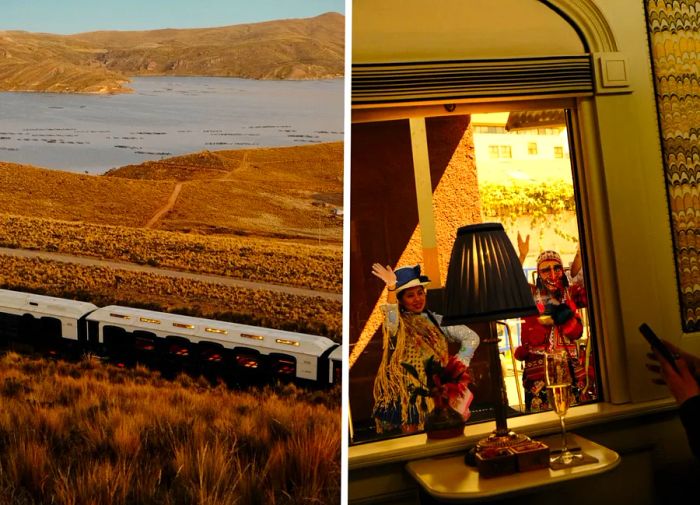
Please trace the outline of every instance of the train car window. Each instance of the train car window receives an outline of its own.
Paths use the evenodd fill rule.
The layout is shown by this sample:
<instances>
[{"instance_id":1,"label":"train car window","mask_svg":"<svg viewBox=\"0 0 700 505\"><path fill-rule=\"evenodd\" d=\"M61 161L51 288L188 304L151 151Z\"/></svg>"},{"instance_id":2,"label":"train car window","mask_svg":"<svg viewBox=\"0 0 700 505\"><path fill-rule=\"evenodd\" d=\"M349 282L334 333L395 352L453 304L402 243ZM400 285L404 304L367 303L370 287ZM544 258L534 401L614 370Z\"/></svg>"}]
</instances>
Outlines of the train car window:
<instances>
[{"instance_id":1,"label":"train car window","mask_svg":"<svg viewBox=\"0 0 700 505\"><path fill-rule=\"evenodd\" d=\"M134 349L141 351L152 352L157 349L157 344L158 338L154 333L138 330L134 332Z\"/></svg>"},{"instance_id":2,"label":"train car window","mask_svg":"<svg viewBox=\"0 0 700 505\"><path fill-rule=\"evenodd\" d=\"M128 346L129 336L126 330L122 328L110 325L106 325L103 330L104 342L105 346L109 348L113 348L117 349L122 348L127 344Z\"/></svg>"},{"instance_id":3,"label":"train car window","mask_svg":"<svg viewBox=\"0 0 700 505\"><path fill-rule=\"evenodd\" d=\"M272 354L269 356L270 362L270 368L275 375L285 377L290 377L296 375L296 358L292 356L281 354Z\"/></svg>"},{"instance_id":4,"label":"train car window","mask_svg":"<svg viewBox=\"0 0 700 505\"><path fill-rule=\"evenodd\" d=\"M172 356L180 358L184 358L190 356L190 342L182 337L168 336L166 339L166 343L167 353Z\"/></svg>"},{"instance_id":5,"label":"train car window","mask_svg":"<svg viewBox=\"0 0 700 505\"><path fill-rule=\"evenodd\" d=\"M234 362L239 369L243 369L254 370L262 367L262 357L258 351L254 349L244 348L235 348L233 352Z\"/></svg>"},{"instance_id":6,"label":"train car window","mask_svg":"<svg viewBox=\"0 0 700 505\"><path fill-rule=\"evenodd\" d=\"M21 339L25 339L29 342L35 341L36 337L39 332L38 320L29 314L25 314L21 317L20 324L19 335Z\"/></svg>"},{"instance_id":7,"label":"train car window","mask_svg":"<svg viewBox=\"0 0 700 505\"><path fill-rule=\"evenodd\" d=\"M42 339L51 340L58 339L62 337L62 324L60 320L56 318L48 317L42 317L40 320L40 331Z\"/></svg>"},{"instance_id":8,"label":"train car window","mask_svg":"<svg viewBox=\"0 0 700 505\"><path fill-rule=\"evenodd\" d=\"M0 313L0 339L5 343L19 338L21 317L14 314Z\"/></svg>"},{"instance_id":9,"label":"train car window","mask_svg":"<svg viewBox=\"0 0 700 505\"><path fill-rule=\"evenodd\" d=\"M199 347L198 354L201 361L208 363L219 363L223 361L224 354L224 350L223 346L213 343L204 343L200 342L198 345Z\"/></svg>"}]
</instances>

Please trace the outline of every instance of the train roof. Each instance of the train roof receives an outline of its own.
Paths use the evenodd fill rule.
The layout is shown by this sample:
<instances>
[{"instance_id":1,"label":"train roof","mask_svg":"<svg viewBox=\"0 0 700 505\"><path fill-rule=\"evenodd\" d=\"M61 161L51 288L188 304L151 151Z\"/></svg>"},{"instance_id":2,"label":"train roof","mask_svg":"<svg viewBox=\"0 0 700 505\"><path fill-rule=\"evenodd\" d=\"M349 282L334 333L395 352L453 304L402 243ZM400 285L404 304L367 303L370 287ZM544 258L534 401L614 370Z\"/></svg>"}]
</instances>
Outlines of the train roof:
<instances>
[{"instance_id":1,"label":"train roof","mask_svg":"<svg viewBox=\"0 0 700 505\"><path fill-rule=\"evenodd\" d=\"M339 346L336 348L330 353L329 358L333 360L340 361L342 361L343 355L343 346Z\"/></svg>"},{"instance_id":2,"label":"train roof","mask_svg":"<svg viewBox=\"0 0 700 505\"><path fill-rule=\"evenodd\" d=\"M200 340L258 348L262 347L281 352L303 352L317 355L338 344L325 337L215 320L129 307L112 305L95 310L86 318L90 321L96 321L104 323L113 323L121 327L130 327L138 330L165 332L173 336L196 337Z\"/></svg>"},{"instance_id":3,"label":"train roof","mask_svg":"<svg viewBox=\"0 0 700 505\"><path fill-rule=\"evenodd\" d=\"M66 316L78 319L95 310L97 306L91 303L42 295L20 292L10 290L0 289L0 307L24 311L28 313L39 313L57 316Z\"/></svg>"}]
</instances>

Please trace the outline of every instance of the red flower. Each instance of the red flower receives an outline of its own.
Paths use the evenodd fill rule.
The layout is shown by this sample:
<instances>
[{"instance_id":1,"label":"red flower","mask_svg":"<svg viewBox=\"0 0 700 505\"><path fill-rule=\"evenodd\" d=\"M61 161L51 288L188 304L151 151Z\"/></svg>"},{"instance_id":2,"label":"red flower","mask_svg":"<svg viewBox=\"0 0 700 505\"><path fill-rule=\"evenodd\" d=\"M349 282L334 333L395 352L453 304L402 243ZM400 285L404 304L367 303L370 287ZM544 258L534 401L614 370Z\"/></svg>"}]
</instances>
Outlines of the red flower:
<instances>
[{"instance_id":1,"label":"red flower","mask_svg":"<svg viewBox=\"0 0 700 505\"><path fill-rule=\"evenodd\" d=\"M400 363L406 372L420 382L420 387L413 388L410 401L414 404L418 396L431 396L437 407L445 406L464 395L467 391L467 387L471 380L468 368L457 356L450 356L444 364L436 356L432 356L424 362L424 367L427 384L423 384L418 371L410 363Z\"/></svg>"},{"instance_id":2,"label":"red flower","mask_svg":"<svg viewBox=\"0 0 700 505\"><path fill-rule=\"evenodd\" d=\"M427 374L429 382L428 386L432 397L437 406L443 405L456 398L465 394L467 387L470 382L470 375L467 367L457 356L450 356L447 362L444 366L440 363L432 360L427 363L426 372L432 372Z\"/></svg>"}]
</instances>

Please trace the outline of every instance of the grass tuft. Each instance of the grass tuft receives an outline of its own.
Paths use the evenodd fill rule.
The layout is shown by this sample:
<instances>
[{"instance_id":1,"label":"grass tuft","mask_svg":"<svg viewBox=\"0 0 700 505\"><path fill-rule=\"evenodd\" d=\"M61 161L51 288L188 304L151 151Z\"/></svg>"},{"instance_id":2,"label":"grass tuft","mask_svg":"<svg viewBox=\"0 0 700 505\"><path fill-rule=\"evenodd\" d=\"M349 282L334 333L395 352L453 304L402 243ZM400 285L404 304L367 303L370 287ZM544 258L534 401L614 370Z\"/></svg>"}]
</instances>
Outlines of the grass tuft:
<instances>
[{"instance_id":1,"label":"grass tuft","mask_svg":"<svg viewBox=\"0 0 700 505\"><path fill-rule=\"evenodd\" d=\"M72 505L100 503L159 505L191 504L212 505L237 504L310 504L339 503L340 497L340 398L317 401L323 394L288 385L238 391L181 376L171 383L145 368L119 369L88 356L78 363L58 362L6 353L0 361L0 504L18 505L45 503ZM325 394L331 397L341 395L337 389Z\"/></svg>"}]
</instances>

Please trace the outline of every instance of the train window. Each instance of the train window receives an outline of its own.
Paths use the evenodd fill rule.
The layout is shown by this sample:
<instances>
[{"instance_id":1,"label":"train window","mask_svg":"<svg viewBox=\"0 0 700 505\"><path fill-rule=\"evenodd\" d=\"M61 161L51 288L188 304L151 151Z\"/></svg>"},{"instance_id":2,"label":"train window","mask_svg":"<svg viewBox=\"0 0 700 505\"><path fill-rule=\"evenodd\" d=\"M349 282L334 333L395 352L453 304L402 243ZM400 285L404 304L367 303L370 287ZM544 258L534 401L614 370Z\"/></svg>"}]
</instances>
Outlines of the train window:
<instances>
[{"instance_id":1,"label":"train window","mask_svg":"<svg viewBox=\"0 0 700 505\"><path fill-rule=\"evenodd\" d=\"M40 331L42 339L53 340L62 338L62 324L60 320L56 318L46 317L42 317L40 320Z\"/></svg>"},{"instance_id":2,"label":"train window","mask_svg":"<svg viewBox=\"0 0 700 505\"><path fill-rule=\"evenodd\" d=\"M234 349L234 360L237 366L244 369L257 369L261 367L261 362L262 358L259 352L255 351L257 350L240 348L238 349Z\"/></svg>"},{"instance_id":3,"label":"train window","mask_svg":"<svg viewBox=\"0 0 700 505\"><path fill-rule=\"evenodd\" d=\"M189 355L189 349L186 347L178 344L174 344L169 347L169 353L172 355L180 356L181 357L185 357Z\"/></svg>"},{"instance_id":4,"label":"train window","mask_svg":"<svg viewBox=\"0 0 700 505\"><path fill-rule=\"evenodd\" d=\"M104 342L107 347L117 348L125 346L130 338L126 330L122 328L110 325L106 325L103 330Z\"/></svg>"},{"instance_id":5,"label":"train window","mask_svg":"<svg viewBox=\"0 0 700 505\"><path fill-rule=\"evenodd\" d=\"M218 346L211 344L206 344L200 352L199 351L200 360L211 363L218 363L223 360L223 356L224 350L222 346Z\"/></svg>"},{"instance_id":6,"label":"train window","mask_svg":"<svg viewBox=\"0 0 700 505\"><path fill-rule=\"evenodd\" d=\"M110 313L110 317L118 318L123 319L130 319L130 316L124 314L116 313Z\"/></svg>"},{"instance_id":7,"label":"train window","mask_svg":"<svg viewBox=\"0 0 700 505\"><path fill-rule=\"evenodd\" d=\"M179 357L185 357L189 356L190 352L190 342L180 337L166 337L167 342L166 347L169 355Z\"/></svg>"},{"instance_id":8,"label":"train window","mask_svg":"<svg viewBox=\"0 0 700 505\"><path fill-rule=\"evenodd\" d=\"M293 376L296 372L296 362L295 358L291 356L281 355L274 355L274 354L270 356L271 362L271 368L273 372L278 375L285 376Z\"/></svg>"},{"instance_id":9,"label":"train window","mask_svg":"<svg viewBox=\"0 0 700 505\"><path fill-rule=\"evenodd\" d=\"M247 355L236 356L236 364L241 367L251 369L255 369L259 368L260 364L259 358L257 356Z\"/></svg>"},{"instance_id":10,"label":"train window","mask_svg":"<svg viewBox=\"0 0 700 505\"><path fill-rule=\"evenodd\" d=\"M149 332L139 331L134 331L134 349L141 351L151 352L155 351L157 347L156 345L158 338L155 334Z\"/></svg>"},{"instance_id":11,"label":"train window","mask_svg":"<svg viewBox=\"0 0 700 505\"><path fill-rule=\"evenodd\" d=\"M339 384L341 382L342 378L342 367L338 364L334 364L333 367L333 381L335 384Z\"/></svg>"},{"instance_id":12,"label":"train window","mask_svg":"<svg viewBox=\"0 0 700 505\"><path fill-rule=\"evenodd\" d=\"M135 349L142 351L154 351L156 347L154 342L150 339L143 338L139 337L136 337L134 343Z\"/></svg>"},{"instance_id":13,"label":"train window","mask_svg":"<svg viewBox=\"0 0 700 505\"><path fill-rule=\"evenodd\" d=\"M20 316L6 313L0 313L0 340L7 341L16 339L19 337L20 321Z\"/></svg>"}]
</instances>

